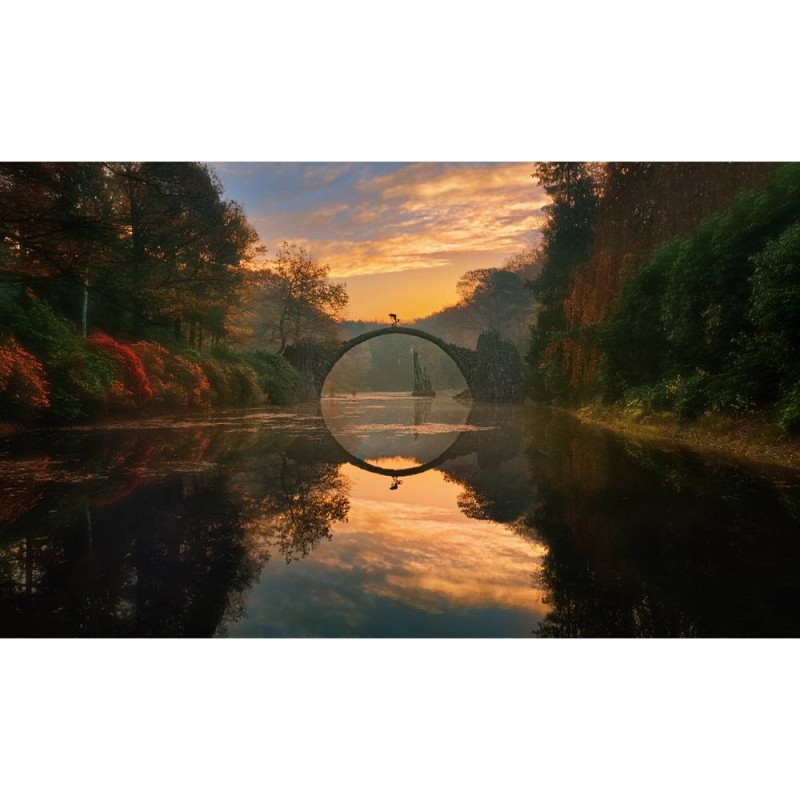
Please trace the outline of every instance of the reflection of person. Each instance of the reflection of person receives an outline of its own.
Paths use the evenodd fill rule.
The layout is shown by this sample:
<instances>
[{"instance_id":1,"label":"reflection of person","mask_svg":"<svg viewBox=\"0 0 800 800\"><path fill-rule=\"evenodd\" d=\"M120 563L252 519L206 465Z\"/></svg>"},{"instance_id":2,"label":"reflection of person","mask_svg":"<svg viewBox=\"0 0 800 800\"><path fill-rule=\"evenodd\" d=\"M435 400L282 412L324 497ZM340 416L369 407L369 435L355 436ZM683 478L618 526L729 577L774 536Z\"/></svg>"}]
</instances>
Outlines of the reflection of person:
<instances>
[{"instance_id":1,"label":"reflection of person","mask_svg":"<svg viewBox=\"0 0 800 800\"><path fill-rule=\"evenodd\" d=\"M402 483L402 481L398 479L399 478L395 476L392 481L392 485L390 486L390 490L392 491L397 490Z\"/></svg>"}]
</instances>

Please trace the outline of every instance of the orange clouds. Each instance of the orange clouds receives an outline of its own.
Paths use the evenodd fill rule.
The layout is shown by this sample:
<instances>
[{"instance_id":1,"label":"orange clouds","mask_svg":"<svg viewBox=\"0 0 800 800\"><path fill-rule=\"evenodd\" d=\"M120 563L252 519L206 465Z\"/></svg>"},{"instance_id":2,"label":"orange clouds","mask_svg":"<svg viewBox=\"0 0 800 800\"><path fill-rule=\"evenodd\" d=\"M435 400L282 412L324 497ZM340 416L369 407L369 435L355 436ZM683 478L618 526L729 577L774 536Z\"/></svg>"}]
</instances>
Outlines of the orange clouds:
<instances>
[{"instance_id":1,"label":"orange clouds","mask_svg":"<svg viewBox=\"0 0 800 800\"><path fill-rule=\"evenodd\" d=\"M534 586L533 575L538 572L545 548L520 539L504 526L490 521L466 519L457 507L456 501L461 489L444 481L440 472L434 470L405 480L401 490L404 496L393 499L387 490L388 479L361 472L347 465L342 469L353 484L353 505L347 521L334 526L334 545L315 552L315 562L340 571L358 570L365 588L372 594L386 597L433 612L441 612L453 607L501 606L541 616L546 612L540 593Z\"/></svg>"},{"instance_id":2,"label":"orange clouds","mask_svg":"<svg viewBox=\"0 0 800 800\"><path fill-rule=\"evenodd\" d=\"M394 163L341 163L217 164L229 196L242 202L263 242L273 254L283 239L301 244L331 267L332 278L347 282L351 300L347 313L353 318L371 319L385 317L385 297L392 297L394 312L409 320L431 313L455 301L455 282L466 270L500 266L507 257L537 242L546 196L531 176L531 163Z\"/></svg>"},{"instance_id":3,"label":"orange clouds","mask_svg":"<svg viewBox=\"0 0 800 800\"><path fill-rule=\"evenodd\" d=\"M280 211L254 221L257 227L292 229L293 233L280 235L302 243L332 267L332 277L343 278L360 275L446 267L468 254L485 267L487 259L499 266L504 257L534 242L541 217L540 208L547 202L544 193L534 184L528 164L453 164L421 163L401 166L385 174L367 177L346 186L346 193L340 198L325 197L326 206L305 205L292 212ZM331 165L328 172L315 167L307 180L317 185L324 177L334 180L348 165Z\"/></svg>"}]
</instances>

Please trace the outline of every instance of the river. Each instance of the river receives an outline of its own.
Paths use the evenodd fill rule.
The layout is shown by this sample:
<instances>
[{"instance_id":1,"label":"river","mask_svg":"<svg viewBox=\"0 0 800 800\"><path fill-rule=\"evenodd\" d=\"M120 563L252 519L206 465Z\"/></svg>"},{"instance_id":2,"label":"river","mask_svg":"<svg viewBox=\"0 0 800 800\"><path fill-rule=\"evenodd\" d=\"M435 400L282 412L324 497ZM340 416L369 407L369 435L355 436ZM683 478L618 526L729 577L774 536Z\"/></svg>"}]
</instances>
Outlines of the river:
<instances>
[{"instance_id":1,"label":"river","mask_svg":"<svg viewBox=\"0 0 800 800\"><path fill-rule=\"evenodd\" d=\"M30 431L0 441L0 636L479 637L798 636L800 630L800 474L754 469L726 459L638 443L582 424L565 413L546 408L468 404L449 398L417 399L387 393L323 399L321 405L272 408Z\"/></svg>"}]
</instances>

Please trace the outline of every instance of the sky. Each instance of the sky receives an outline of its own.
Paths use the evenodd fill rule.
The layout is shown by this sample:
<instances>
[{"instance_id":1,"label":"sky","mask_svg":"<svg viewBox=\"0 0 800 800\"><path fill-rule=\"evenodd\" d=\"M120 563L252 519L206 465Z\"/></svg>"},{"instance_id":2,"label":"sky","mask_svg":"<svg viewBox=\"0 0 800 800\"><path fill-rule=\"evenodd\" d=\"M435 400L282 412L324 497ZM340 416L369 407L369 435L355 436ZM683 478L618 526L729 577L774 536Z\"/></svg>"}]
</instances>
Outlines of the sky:
<instances>
[{"instance_id":1,"label":"sky","mask_svg":"<svg viewBox=\"0 0 800 800\"><path fill-rule=\"evenodd\" d=\"M537 242L546 196L531 176L531 163L336 163L220 163L212 164L224 185L226 196L241 203L271 256L284 240L301 244L331 268L330 277L346 284L351 299L345 314L349 319L384 320L389 312L411 322L457 301L456 281L467 270L501 266L507 257Z\"/></svg>"}]
</instances>

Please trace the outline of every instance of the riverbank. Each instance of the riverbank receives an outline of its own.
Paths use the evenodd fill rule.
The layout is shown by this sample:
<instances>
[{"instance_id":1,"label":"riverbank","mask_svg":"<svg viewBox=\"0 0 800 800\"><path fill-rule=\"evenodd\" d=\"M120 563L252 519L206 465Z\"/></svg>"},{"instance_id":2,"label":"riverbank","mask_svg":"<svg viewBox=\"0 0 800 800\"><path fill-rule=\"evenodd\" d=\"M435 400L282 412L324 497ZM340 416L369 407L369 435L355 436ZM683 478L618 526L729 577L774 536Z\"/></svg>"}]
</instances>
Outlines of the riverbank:
<instances>
[{"instance_id":1,"label":"riverbank","mask_svg":"<svg viewBox=\"0 0 800 800\"><path fill-rule=\"evenodd\" d=\"M774 423L755 417L734 418L719 414L707 414L691 422L679 422L674 414L651 415L641 418L635 418L612 406L586 406L578 409L562 409L585 424L603 428L628 437L659 444L686 447L704 454L712 453L727 456L759 466L776 466L800 471L800 438L791 438Z\"/></svg>"}]
</instances>

